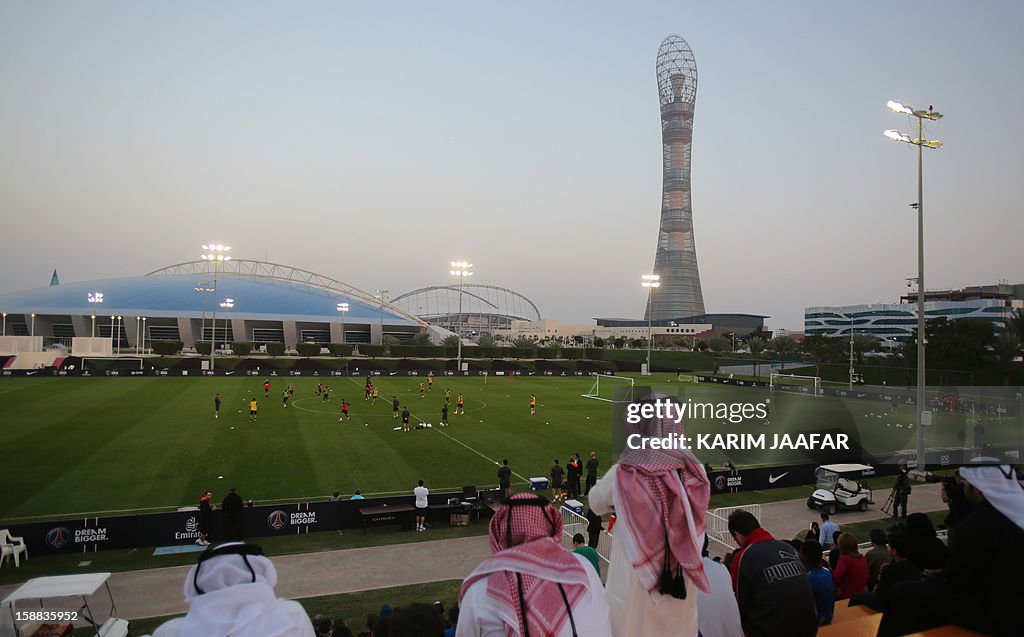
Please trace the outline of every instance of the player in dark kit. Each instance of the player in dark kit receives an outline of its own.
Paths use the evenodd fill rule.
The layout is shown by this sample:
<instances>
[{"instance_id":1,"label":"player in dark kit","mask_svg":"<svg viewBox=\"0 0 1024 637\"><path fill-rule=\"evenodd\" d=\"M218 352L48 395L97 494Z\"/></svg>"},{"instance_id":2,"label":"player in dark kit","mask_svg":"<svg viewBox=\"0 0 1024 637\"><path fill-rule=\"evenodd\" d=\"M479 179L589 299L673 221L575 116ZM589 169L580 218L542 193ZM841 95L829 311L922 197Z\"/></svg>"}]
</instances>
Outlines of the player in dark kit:
<instances>
[{"instance_id":1,"label":"player in dark kit","mask_svg":"<svg viewBox=\"0 0 1024 637\"><path fill-rule=\"evenodd\" d=\"M217 393L214 398L215 408L215 419L219 419L219 415L221 403L221 397L219 393Z\"/></svg>"},{"instance_id":2,"label":"player in dark kit","mask_svg":"<svg viewBox=\"0 0 1024 637\"><path fill-rule=\"evenodd\" d=\"M397 419L399 415L399 410L400 404L397 397L393 397L392 403L393 411L393 419Z\"/></svg>"},{"instance_id":3,"label":"player in dark kit","mask_svg":"<svg viewBox=\"0 0 1024 637\"><path fill-rule=\"evenodd\" d=\"M448 427L448 407L447 403L443 405L441 415L441 421L440 423L442 427Z\"/></svg>"},{"instance_id":4,"label":"player in dark kit","mask_svg":"<svg viewBox=\"0 0 1024 637\"><path fill-rule=\"evenodd\" d=\"M402 421L403 431L409 431L409 427L410 413L406 407L402 412Z\"/></svg>"}]
</instances>

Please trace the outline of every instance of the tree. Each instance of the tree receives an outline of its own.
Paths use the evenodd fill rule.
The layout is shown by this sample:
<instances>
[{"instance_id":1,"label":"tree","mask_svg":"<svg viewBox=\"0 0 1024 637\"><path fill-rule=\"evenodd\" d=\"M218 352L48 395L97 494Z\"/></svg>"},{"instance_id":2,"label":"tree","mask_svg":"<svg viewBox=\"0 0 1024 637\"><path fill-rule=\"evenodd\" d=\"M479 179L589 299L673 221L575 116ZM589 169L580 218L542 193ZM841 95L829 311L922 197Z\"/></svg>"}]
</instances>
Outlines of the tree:
<instances>
[{"instance_id":1,"label":"tree","mask_svg":"<svg viewBox=\"0 0 1024 637\"><path fill-rule=\"evenodd\" d=\"M800 352L800 347L799 343L789 336L776 336L768 343L768 347L781 362L781 370L784 371L786 360L795 356Z\"/></svg>"},{"instance_id":2,"label":"tree","mask_svg":"<svg viewBox=\"0 0 1024 637\"><path fill-rule=\"evenodd\" d=\"M821 365L824 363L842 360L843 352L842 340L822 335L813 335L805 338L802 344L802 349L815 364L816 376L821 376Z\"/></svg>"},{"instance_id":3,"label":"tree","mask_svg":"<svg viewBox=\"0 0 1024 637\"><path fill-rule=\"evenodd\" d=\"M707 342L707 349L711 350L713 354L717 356L729 351L731 351L731 340L724 336L718 335L710 338Z\"/></svg>"},{"instance_id":4,"label":"tree","mask_svg":"<svg viewBox=\"0 0 1024 637\"><path fill-rule=\"evenodd\" d=\"M992 330L992 324L979 318L963 318L957 321L950 321L943 315L933 321L929 321L925 328L928 339L925 352L925 368L940 371L940 379L944 379L946 371L953 371L971 373L985 366L989 357L990 347L995 336ZM914 366L918 358L918 343L913 342L913 354Z\"/></svg>"},{"instance_id":5,"label":"tree","mask_svg":"<svg viewBox=\"0 0 1024 637\"><path fill-rule=\"evenodd\" d=\"M459 339L457 335L452 334L444 338L441 343L443 346L450 347L457 347L459 344Z\"/></svg>"},{"instance_id":6,"label":"tree","mask_svg":"<svg viewBox=\"0 0 1024 637\"><path fill-rule=\"evenodd\" d=\"M613 339L613 346L617 349L621 349L625 346L626 341L625 337L620 336Z\"/></svg>"},{"instance_id":7,"label":"tree","mask_svg":"<svg viewBox=\"0 0 1024 637\"><path fill-rule=\"evenodd\" d=\"M765 339L759 336L755 336L748 338L747 343L753 362L755 378L759 377L758 370L758 359L766 347L767 343Z\"/></svg>"},{"instance_id":8,"label":"tree","mask_svg":"<svg viewBox=\"0 0 1024 637\"><path fill-rule=\"evenodd\" d=\"M646 339L640 338L629 339L629 344L631 348L635 348L637 349L642 348L646 346Z\"/></svg>"},{"instance_id":9,"label":"tree","mask_svg":"<svg viewBox=\"0 0 1024 637\"><path fill-rule=\"evenodd\" d=\"M702 339L700 340L696 340L692 348L697 351L702 352L708 349L708 342Z\"/></svg>"},{"instance_id":10,"label":"tree","mask_svg":"<svg viewBox=\"0 0 1024 637\"><path fill-rule=\"evenodd\" d=\"M524 337L520 337L515 339L512 343L512 347L518 349L529 349L534 347L535 343L532 339Z\"/></svg>"},{"instance_id":11,"label":"tree","mask_svg":"<svg viewBox=\"0 0 1024 637\"><path fill-rule=\"evenodd\" d=\"M594 340L594 347L599 349L605 347L605 341L603 338L599 337L595 337Z\"/></svg>"},{"instance_id":12,"label":"tree","mask_svg":"<svg viewBox=\"0 0 1024 637\"><path fill-rule=\"evenodd\" d=\"M478 338L477 342L480 347L493 347L495 344L495 339L491 335L487 334L483 334Z\"/></svg>"},{"instance_id":13,"label":"tree","mask_svg":"<svg viewBox=\"0 0 1024 637\"><path fill-rule=\"evenodd\" d=\"M1009 385L1010 373L1014 365L1014 362L1018 352L1019 344L1017 336L1013 330L1004 328L997 333L992 344L993 356L1003 375L1004 381L1004 386Z\"/></svg>"},{"instance_id":14,"label":"tree","mask_svg":"<svg viewBox=\"0 0 1024 637\"><path fill-rule=\"evenodd\" d=\"M576 346L578 347L583 345L584 341L584 339L582 335L573 335L572 338L572 343Z\"/></svg>"},{"instance_id":15,"label":"tree","mask_svg":"<svg viewBox=\"0 0 1024 637\"><path fill-rule=\"evenodd\" d=\"M853 336L853 345L855 360L858 365L862 365L864 361L864 353L871 352L878 350L880 344L880 340L876 335L865 333L855 333Z\"/></svg>"},{"instance_id":16,"label":"tree","mask_svg":"<svg viewBox=\"0 0 1024 637\"><path fill-rule=\"evenodd\" d=\"M432 345L432 343L429 334L425 333L419 333L410 338L406 343L410 345L419 346Z\"/></svg>"},{"instance_id":17,"label":"tree","mask_svg":"<svg viewBox=\"0 0 1024 637\"><path fill-rule=\"evenodd\" d=\"M1018 308L1008 317L1005 328L1012 333L1016 338L1018 351L1024 353L1024 308Z\"/></svg>"}]
</instances>

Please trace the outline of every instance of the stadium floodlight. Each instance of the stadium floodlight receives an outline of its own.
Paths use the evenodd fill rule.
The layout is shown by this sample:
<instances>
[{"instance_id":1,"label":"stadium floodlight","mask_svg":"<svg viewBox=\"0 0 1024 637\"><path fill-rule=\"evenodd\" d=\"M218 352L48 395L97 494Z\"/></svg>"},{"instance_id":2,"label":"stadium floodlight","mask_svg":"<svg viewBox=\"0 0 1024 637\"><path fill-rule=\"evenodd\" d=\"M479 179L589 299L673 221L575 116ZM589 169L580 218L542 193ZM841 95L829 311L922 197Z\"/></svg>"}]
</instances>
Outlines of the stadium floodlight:
<instances>
[{"instance_id":1,"label":"stadium floodlight","mask_svg":"<svg viewBox=\"0 0 1024 637\"><path fill-rule=\"evenodd\" d=\"M345 342L345 318L350 308L349 303L345 302L341 302L337 304L336 310L341 314L341 343L344 344Z\"/></svg>"},{"instance_id":2,"label":"stadium floodlight","mask_svg":"<svg viewBox=\"0 0 1024 637\"><path fill-rule=\"evenodd\" d=\"M648 289L648 328L647 351L647 374L651 374L652 331L652 298L654 289L660 287L660 276L656 274L644 274L642 277L642 286Z\"/></svg>"},{"instance_id":3,"label":"stadium floodlight","mask_svg":"<svg viewBox=\"0 0 1024 637\"><path fill-rule=\"evenodd\" d=\"M450 264L450 275L458 277L459 284L458 294L459 302L459 308L456 326L458 342L457 347L457 371L462 372L461 350L462 348L462 327L464 320L462 309L463 291L464 280L474 274L470 269L474 265L465 261L452 261Z\"/></svg>"},{"instance_id":4,"label":"stadium floodlight","mask_svg":"<svg viewBox=\"0 0 1024 637\"><path fill-rule=\"evenodd\" d=\"M31 314L31 323L30 336L34 336L34 326L36 314L34 312L32 313Z\"/></svg>"},{"instance_id":5,"label":"stadium floodlight","mask_svg":"<svg viewBox=\"0 0 1024 637\"><path fill-rule=\"evenodd\" d=\"M375 291L380 297L380 332L381 334L379 344L383 347L384 329L384 308L386 296L391 290L385 289L379 289Z\"/></svg>"},{"instance_id":6,"label":"stadium floodlight","mask_svg":"<svg viewBox=\"0 0 1024 637\"><path fill-rule=\"evenodd\" d=\"M142 317L142 352L145 353L146 349L146 325L147 317Z\"/></svg>"},{"instance_id":7,"label":"stadium floodlight","mask_svg":"<svg viewBox=\"0 0 1024 637\"><path fill-rule=\"evenodd\" d=\"M221 244L212 244L203 244L202 248L207 252L201 255L202 259L213 262L214 270L214 274L212 316L212 326L213 326L211 343L210 362L209 366L211 375L215 368L214 360L216 345L216 322L217 294L217 280L219 267L222 262L230 261L231 257L225 253L230 251L232 247Z\"/></svg>"},{"instance_id":8,"label":"stadium floodlight","mask_svg":"<svg viewBox=\"0 0 1024 637\"><path fill-rule=\"evenodd\" d=\"M86 294L88 302L94 306L97 304L102 304L104 301L104 296L102 292L94 292ZM95 313L90 316L92 320L91 337L95 339Z\"/></svg>"},{"instance_id":9,"label":"stadium floodlight","mask_svg":"<svg viewBox=\"0 0 1024 637\"><path fill-rule=\"evenodd\" d=\"M941 113L934 111L932 105L926 110L912 108L899 102L890 100L886 105L896 112L913 116L917 119L917 138L911 138L907 135L895 130L887 130L883 134L890 139L916 146L918 151L918 198L915 206L918 217L918 244L917 311L918 315L917 336L917 346L916 441L917 470L923 473L926 469L925 444L923 422L930 421L930 411L926 417L925 386L926 381L925 368L925 347L926 341L925 318L924 244L923 215L924 211L923 194L923 148L936 149L942 146L940 141L923 139L923 120L935 121L944 117Z\"/></svg>"},{"instance_id":10,"label":"stadium floodlight","mask_svg":"<svg viewBox=\"0 0 1024 637\"><path fill-rule=\"evenodd\" d=\"M887 101L887 107L898 113L913 114L913 110L899 102L892 100Z\"/></svg>"},{"instance_id":11,"label":"stadium floodlight","mask_svg":"<svg viewBox=\"0 0 1024 637\"><path fill-rule=\"evenodd\" d=\"M3 310L2 315L2 334L0 334L1 335L6 336L6 324L7 312Z\"/></svg>"}]
</instances>

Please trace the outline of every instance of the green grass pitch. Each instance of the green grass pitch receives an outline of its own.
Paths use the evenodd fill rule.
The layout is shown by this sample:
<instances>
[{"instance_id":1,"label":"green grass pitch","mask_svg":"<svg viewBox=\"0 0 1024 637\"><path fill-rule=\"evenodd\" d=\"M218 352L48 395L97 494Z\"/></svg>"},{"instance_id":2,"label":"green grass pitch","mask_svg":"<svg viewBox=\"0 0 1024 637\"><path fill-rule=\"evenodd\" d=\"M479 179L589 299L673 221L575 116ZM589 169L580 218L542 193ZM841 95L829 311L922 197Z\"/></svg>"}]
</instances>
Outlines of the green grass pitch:
<instances>
[{"instance_id":1,"label":"green grass pitch","mask_svg":"<svg viewBox=\"0 0 1024 637\"><path fill-rule=\"evenodd\" d=\"M419 378L379 376L374 379L383 393L375 406L363 400L362 377L273 377L270 397L264 397L262 377L226 378L8 378L0 380L0 430L2 436L4 488L0 494L0 520L164 510L196 504L204 489L214 489L216 501L232 486L244 497L263 503L322 498L337 490L348 496L358 487L366 494L409 493L420 478L434 491L496 484L497 461L508 457L517 482L547 474L554 457L565 463L569 454L597 452L605 470L610 464L612 405L580 397L593 382L587 378L533 377L436 377L433 390L419 398ZM862 401L839 401L776 393L769 423L747 422L736 425L710 421L689 423L688 434L704 432L768 433L809 431L835 427L859 431L865 445L874 451L913 448L913 431L893 425L912 422L912 407L891 415L887 405ZM767 392L713 385L680 384L666 374L651 381L663 391L716 402L760 400ZM697 454L717 467L727 458L738 464L783 464L803 461L803 454L774 451L715 452ZM390 412L392 395L408 406L414 422L432 422L433 429L399 432ZM929 430L928 446L957 445L965 426L939 423ZM449 428L438 428L445 387L453 391ZM256 423L248 422L248 400L254 395L261 405ZM314 391L321 380L333 388L330 402L323 402ZM289 407L282 407L281 392L291 382L297 389ZM339 422L339 403L343 397L351 404L351 420ZM465 394L466 415L453 414L456 393ZM213 417L213 396L220 391L223 401L220 420ZM529 393L538 395L537 415L529 415Z\"/></svg>"}]
</instances>

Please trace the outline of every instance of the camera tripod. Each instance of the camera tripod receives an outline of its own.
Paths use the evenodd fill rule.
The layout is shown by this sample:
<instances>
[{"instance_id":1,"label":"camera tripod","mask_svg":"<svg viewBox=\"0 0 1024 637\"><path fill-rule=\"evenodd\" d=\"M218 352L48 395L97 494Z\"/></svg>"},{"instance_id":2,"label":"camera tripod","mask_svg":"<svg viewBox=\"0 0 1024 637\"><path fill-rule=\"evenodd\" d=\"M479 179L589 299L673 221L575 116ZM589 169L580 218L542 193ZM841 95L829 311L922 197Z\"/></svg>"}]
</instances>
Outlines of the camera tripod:
<instances>
[{"instance_id":1,"label":"camera tripod","mask_svg":"<svg viewBox=\"0 0 1024 637\"><path fill-rule=\"evenodd\" d=\"M895 504L896 500L897 490L898 486L894 486L890 491L887 498L885 502L881 508L881 511L887 515L892 515L892 510Z\"/></svg>"}]
</instances>

